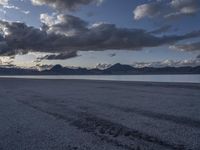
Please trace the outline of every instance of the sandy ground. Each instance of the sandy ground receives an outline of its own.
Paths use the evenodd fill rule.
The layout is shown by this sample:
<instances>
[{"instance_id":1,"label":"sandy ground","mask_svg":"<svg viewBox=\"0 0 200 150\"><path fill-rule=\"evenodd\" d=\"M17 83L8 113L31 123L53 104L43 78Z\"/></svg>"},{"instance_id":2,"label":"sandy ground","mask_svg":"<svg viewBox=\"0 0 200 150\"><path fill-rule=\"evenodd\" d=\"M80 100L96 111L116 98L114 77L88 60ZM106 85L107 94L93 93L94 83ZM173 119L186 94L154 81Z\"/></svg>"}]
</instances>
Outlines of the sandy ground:
<instances>
[{"instance_id":1,"label":"sandy ground","mask_svg":"<svg viewBox=\"0 0 200 150\"><path fill-rule=\"evenodd\" d=\"M162 83L128 82L95 81L73 80L42 80L20 79L0 79L0 150L126 150L163 150L167 149L174 150L200 150L200 84Z\"/></svg>"}]
</instances>

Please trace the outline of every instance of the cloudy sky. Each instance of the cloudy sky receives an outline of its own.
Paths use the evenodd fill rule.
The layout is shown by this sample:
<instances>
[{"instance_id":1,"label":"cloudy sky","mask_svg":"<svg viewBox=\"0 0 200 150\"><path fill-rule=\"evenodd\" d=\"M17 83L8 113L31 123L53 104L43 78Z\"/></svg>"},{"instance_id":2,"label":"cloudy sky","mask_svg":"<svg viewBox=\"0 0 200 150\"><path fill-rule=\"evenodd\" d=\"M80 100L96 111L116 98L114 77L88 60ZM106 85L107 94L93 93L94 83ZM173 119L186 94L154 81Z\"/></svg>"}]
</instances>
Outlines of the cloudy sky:
<instances>
[{"instance_id":1,"label":"cloudy sky","mask_svg":"<svg viewBox=\"0 0 200 150\"><path fill-rule=\"evenodd\" d=\"M64 66L70 66L93 67L97 66L102 67L116 63L129 64L140 67L145 66L186 66L188 65L193 66L200 65L200 0L105 0L0 0L0 66L11 66L30 67L60 64Z\"/></svg>"}]
</instances>

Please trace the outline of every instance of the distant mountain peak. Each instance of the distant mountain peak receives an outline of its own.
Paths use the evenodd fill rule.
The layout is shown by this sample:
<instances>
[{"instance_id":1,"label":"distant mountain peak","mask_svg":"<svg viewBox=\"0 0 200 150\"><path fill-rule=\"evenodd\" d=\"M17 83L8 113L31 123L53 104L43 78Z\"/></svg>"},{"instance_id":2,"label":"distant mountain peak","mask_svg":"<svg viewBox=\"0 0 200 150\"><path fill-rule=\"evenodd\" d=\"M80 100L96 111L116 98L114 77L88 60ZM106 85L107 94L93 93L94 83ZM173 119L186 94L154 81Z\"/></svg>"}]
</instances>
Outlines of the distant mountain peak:
<instances>
[{"instance_id":1,"label":"distant mountain peak","mask_svg":"<svg viewBox=\"0 0 200 150\"><path fill-rule=\"evenodd\" d=\"M54 66L49 70L54 71L59 71L63 69L63 66L59 64L58 64Z\"/></svg>"},{"instance_id":2,"label":"distant mountain peak","mask_svg":"<svg viewBox=\"0 0 200 150\"><path fill-rule=\"evenodd\" d=\"M131 71L135 69L132 67L132 66L118 63L116 64L115 64L105 70L119 71Z\"/></svg>"}]
</instances>

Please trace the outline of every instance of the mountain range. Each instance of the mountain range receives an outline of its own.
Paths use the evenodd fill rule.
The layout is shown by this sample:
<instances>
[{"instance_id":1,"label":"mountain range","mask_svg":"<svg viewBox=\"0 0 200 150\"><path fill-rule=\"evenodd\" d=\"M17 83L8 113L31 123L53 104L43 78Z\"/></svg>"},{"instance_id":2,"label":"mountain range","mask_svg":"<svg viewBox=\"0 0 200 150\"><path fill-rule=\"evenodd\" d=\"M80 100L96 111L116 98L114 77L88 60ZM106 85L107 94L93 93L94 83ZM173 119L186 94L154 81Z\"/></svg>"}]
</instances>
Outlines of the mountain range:
<instances>
[{"instance_id":1,"label":"mountain range","mask_svg":"<svg viewBox=\"0 0 200 150\"><path fill-rule=\"evenodd\" d=\"M36 69L32 69L14 68L10 68L0 67L0 75L131 75L150 74L200 74L200 66L192 67L188 66L184 67L168 67L156 68L152 67L136 68L129 65L126 65L117 63L106 69L102 70L101 70L97 68L92 69L80 68L72 68L64 67L60 65L56 65L54 66L50 69L48 69L40 71Z\"/></svg>"}]
</instances>

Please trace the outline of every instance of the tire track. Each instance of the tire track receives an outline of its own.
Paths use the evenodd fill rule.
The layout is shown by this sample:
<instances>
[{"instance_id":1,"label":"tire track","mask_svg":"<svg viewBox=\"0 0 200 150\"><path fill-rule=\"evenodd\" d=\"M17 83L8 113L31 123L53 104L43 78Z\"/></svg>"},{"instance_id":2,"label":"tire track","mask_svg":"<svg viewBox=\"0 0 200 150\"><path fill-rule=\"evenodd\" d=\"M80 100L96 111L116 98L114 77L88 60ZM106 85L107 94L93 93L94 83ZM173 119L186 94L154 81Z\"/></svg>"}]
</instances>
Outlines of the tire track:
<instances>
[{"instance_id":1,"label":"tire track","mask_svg":"<svg viewBox=\"0 0 200 150\"><path fill-rule=\"evenodd\" d=\"M149 110L144 110L136 108L127 108L119 106L115 106L111 104L103 103L96 103L96 105L101 105L105 107L116 109L126 113L132 113L146 117L153 118L153 119L162 120L178 124L194 128L196 128L200 129L200 120L197 120L182 116L176 116L168 114L164 114L156 112L148 111Z\"/></svg>"},{"instance_id":2,"label":"tire track","mask_svg":"<svg viewBox=\"0 0 200 150\"><path fill-rule=\"evenodd\" d=\"M139 149L151 149L149 148L156 149L163 149L182 150L186 150L185 146L183 145L178 145L170 143L166 141L164 141L158 138L127 127L117 123L112 122L109 120L98 117L86 112L78 112L65 107L66 112L65 110L64 114L61 112L53 112L49 110L46 110L38 106L25 102L26 101L16 100L19 102L38 111L45 113L54 117L57 119L65 121L65 122L74 127L84 132L92 134L104 141L115 146L130 150ZM53 104L53 107L56 107L57 104ZM67 112L68 116L65 116Z\"/></svg>"}]
</instances>

